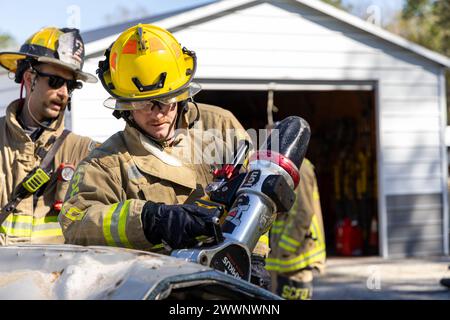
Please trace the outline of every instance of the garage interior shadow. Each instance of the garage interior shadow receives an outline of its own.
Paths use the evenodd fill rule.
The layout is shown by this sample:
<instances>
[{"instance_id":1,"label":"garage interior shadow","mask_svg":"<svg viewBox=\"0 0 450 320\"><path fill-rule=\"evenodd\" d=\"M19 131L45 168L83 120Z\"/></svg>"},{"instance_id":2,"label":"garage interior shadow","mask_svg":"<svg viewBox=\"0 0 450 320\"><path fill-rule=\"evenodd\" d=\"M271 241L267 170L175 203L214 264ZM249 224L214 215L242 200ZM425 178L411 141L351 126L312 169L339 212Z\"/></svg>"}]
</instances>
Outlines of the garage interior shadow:
<instances>
[{"instance_id":1,"label":"garage interior shadow","mask_svg":"<svg viewBox=\"0 0 450 320\"><path fill-rule=\"evenodd\" d=\"M275 91L273 98L274 109L273 120L278 121L292 115L303 117L310 125L312 134L306 157L314 164L317 177L324 223L327 251L328 255L358 256L363 255L379 255L378 241L377 178L375 100L373 91ZM246 129L264 129L268 121L267 113L268 91L208 90L203 90L194 98L197 102L215 105L230 110L239 120ZM337 239L338 229L346 221L351 221L352 228L351 237L347 234L345 239ZM337 243L341 243L347 240L346 247L350 249L344 252L341 245L337 247Z\"/></svg>"}]
</instances>

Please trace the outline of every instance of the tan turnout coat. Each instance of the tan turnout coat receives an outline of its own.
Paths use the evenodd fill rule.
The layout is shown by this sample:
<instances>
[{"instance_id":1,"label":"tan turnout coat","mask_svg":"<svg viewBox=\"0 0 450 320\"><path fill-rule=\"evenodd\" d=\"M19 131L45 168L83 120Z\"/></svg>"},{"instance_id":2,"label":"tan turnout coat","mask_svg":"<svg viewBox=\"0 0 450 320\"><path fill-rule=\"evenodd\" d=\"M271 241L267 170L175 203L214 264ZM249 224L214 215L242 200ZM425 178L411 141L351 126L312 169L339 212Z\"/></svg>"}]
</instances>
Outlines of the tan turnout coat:
<instances>
[{"instance_id":1,"label":"tan turnout coat","mask_svg":"<svg viewBox=\"0 0 450 320\"><path fill-rule=\"evenodd\" d=\"M64 112L49 126L55 131L45 130L34 143L20 125L16 116L19 109L23 104L23 100L16 100L7 107L6 115L0 119L0 205L2 209L12 198L13 192L27 175L31 171L40 164L43 159L44 152L48 151L56 139L64 130ZM69 183L60 181L46 188L42 195L37 198L36 204L34 204L33 196L29 196L21 201L14 212L13 211L0 227L0 245L8 245L24 243L42 244L49 243L65 243L57 218L57 212L52 209L56 200L63 200L68 187ZM95 143L89 138L70 133L65 139L55 156L53 163L54 170L62 163L69 163L75 166L89 153L90 148L93 149Z\"/></svg>"},{"instance_id":2,"label":"tan turnout coat","mask_svg":"<svg viewBox=\"0 0 450 320\"><path fill-rule=\"evenodd\" d=\"M213 106L198 104L200 116L194 127L176 136L174 146L160 150L135 128L127 125L124 131L116 133L95 150L78 166L66 197L66 201L59 217L67 243L83 245L107 245L155 251L162 248L148 242L144 234L141 219L141 212L146 201L159 202L167 204L179 204L190 203L204 195L204 188L212 179L210 162L198 161L203 151L209 154L218 155L228 130L236 129L241 138L245 138L245 131L237 120L229 111ZM196 118L197 112L193 105L189 104L190 109L183 120L183 129ZM189 150L181 154L192 156L187 158L180 157L180 150ZM202 140L195 140L195 136L200 136ZM204 131L213 128L214 132ZM189 145L190 149L183 148Z\"/></svg>"}]
</instances>

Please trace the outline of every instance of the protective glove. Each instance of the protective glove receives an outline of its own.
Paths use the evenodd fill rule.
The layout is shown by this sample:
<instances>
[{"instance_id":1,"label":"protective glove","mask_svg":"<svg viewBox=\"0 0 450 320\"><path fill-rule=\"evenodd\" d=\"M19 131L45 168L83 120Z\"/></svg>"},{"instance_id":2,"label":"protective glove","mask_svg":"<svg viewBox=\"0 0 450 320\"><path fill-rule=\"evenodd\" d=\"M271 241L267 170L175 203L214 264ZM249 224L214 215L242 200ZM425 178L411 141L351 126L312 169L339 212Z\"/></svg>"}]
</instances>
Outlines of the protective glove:
<instances>
[{"instance_id":1,"label":"protective glove","mask_svg":"<svg viewBox=\"0 0 450 320\"><path fill-rule=\"evenodd\" d=\"M263 256L252 254L251 261L251 283L252 283L269 291L271 291L272 286L271 285L271 277L270 272L265 269L265 260Z\"/></svg>"},{"instance_id":2,"label":"protective glove","mask_svg":"<svg viewBox=\"0 0 450 320\"><path fill-rule=\"evenodd\" d=\"M141 214L141 218L143 225L144 233L148 241L154 244L159 244L163 240L173 249L177 249L189 247L193 247L197 242L195 238L202 235L213 236L214 232L212 220L215 215L215 210L187 204L181 205L167 205L160 203L147 202L144 206Z\"/></svg>"}]
</instances>

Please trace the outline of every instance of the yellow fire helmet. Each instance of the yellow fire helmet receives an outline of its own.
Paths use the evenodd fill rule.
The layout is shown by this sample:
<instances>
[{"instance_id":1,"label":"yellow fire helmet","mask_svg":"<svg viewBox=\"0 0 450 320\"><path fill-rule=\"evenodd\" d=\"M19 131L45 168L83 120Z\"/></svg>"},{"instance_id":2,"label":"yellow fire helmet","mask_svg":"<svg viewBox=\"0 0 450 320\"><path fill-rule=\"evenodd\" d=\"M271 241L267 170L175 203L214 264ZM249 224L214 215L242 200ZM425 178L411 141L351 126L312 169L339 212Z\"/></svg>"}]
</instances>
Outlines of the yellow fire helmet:
<instances>
[{"instance_id":1,"label":"yellow fire helmet","mask_svg":"<svg viewBox=\"0 0 450 320\"><path fill-rule=\"evenodd\" d=\"M145 100L153 100L167 104L187 100L200 91L200 86L192 82L196 69L196 57L194 52L182 47L171 33L166 30L156 26L147 24L138 24L123 32L105 53L106 59L100 62L97 72L104 88L113 97L106 99L103 106L116 110L139 110L143 104L137 102Z\"/></svg>"},{"instance_id":2,"label":"yellow fire helmet","mask_svg":"<svg viewBox=\"0 0 450 320\"><path fill-rule=\"evenodd\" d=\"M40 30L34 34L23 44L18 52L0 52L0 65L10 71L16 73L19 62L25 59L34 60L38 62L52 64L60 66L73 72L77 80L93 83L97 82L97 78L93 75L82 71L85 51L83 42L78 29L72 28L65 28L59 29L55 27L48 27ZM16 81L21 82L20 75L18 80L16 74Z\"/></svg>"}]
</instances>

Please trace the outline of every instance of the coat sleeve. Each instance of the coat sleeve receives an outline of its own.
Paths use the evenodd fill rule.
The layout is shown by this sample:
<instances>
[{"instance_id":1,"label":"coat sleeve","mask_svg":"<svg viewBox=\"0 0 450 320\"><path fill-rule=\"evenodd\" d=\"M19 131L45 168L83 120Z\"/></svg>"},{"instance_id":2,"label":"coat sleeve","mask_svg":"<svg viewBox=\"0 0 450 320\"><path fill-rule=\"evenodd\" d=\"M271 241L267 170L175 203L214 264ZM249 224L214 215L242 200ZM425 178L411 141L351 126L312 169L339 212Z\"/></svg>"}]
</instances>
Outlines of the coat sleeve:
<instances>
[{"instance_id":1,"label":"coat sleeve","mask_svg":"<svg viewBox=\"0 0 450 320\"><path fill-rule=\"evenodd\" d=\"M300 170L300 182L296 190L296 201L293 207L288 214L289 214L286 224L279 243L280 247L291 253L294 252L299 253L305 241L306 237L310 232L310 229L313 217L315 213L315 207L314 203L318 195L317 185L315 175L311 164L309 164L308 160L305 160Z\"/></svg>"},{"instance_id":2,"label":"coat sleeve","mask_svg":"<svg viewBox=\"0 0 450 320\"><path fill-rule=\"evenodd\" d=\"M121 183L120 175L113 169L103 166L100 162L91 161L80 163L73 177L58 219L62 228L66 243L82 245L103 245L124 247L147 250L153 246L146 240L143 230L141 219L141 212L145 201L137 199L127 199Z\"/></svg>"}]
</instances>

